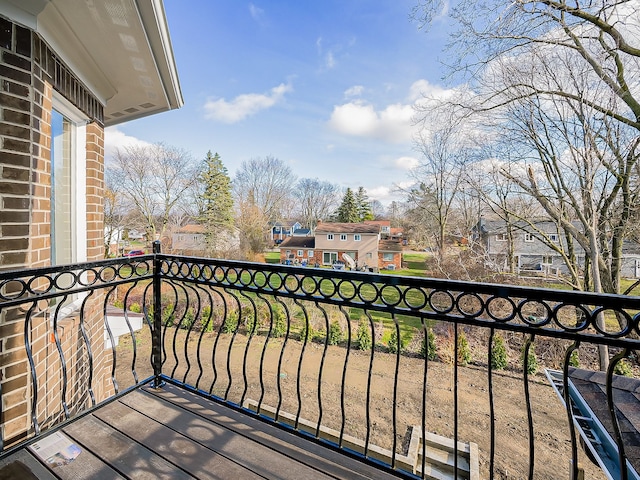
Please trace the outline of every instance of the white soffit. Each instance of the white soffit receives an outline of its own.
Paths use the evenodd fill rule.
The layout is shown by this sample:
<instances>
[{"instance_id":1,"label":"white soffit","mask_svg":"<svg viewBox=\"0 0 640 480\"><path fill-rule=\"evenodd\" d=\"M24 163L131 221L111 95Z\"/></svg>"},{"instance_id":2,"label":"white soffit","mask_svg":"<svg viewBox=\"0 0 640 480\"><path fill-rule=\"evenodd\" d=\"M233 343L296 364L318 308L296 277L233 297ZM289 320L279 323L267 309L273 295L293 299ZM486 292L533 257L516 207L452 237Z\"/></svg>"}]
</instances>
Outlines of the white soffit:
<instances>
[{"instance_id":1,"label":"white soffit","mask_svg":"<svg viewBox=\"0 0 640 480\"><path fill-rule=\"evenodd\" d=\"M44 39L69 67L105 106L105 126L111 126L137 118L181 107L183 102L163 4L161 0L0 0L0 12L17 21L37 30Z\"/></svg>"}]
</instances>

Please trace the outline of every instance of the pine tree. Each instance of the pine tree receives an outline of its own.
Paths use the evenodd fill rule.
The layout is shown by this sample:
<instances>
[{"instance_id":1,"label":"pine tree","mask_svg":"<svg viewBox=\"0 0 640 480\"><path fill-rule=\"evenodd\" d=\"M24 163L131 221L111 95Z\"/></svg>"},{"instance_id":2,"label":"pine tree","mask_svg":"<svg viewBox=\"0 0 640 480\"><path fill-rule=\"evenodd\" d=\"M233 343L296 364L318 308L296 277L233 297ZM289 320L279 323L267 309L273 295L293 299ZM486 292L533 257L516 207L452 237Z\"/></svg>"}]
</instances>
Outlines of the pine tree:
<instances>
[{"instance_id":1,"label":"pine tree","mask_svg":"<svg viewBox=\"0 0 640 480\"><path fill-rule=\"evenodd\" d=\"M337 213L337 221L344 223L358 223L360 219L358 212L358 208L355 197L352 190L348 187L341 204L338 208Z\"/></svg>"},{"instance_id":2,"label":"pine tree","mask_svg":"<svg viewBox=\"0 0 640 480\"><path fill-rule=\"evenodd\" d=\"M358 214L359 221L371 220L375 219L371 208L371 204L364 188L360 186L355 196L355 200Z\"/></svg>"},{"instance_id":3,"label":"pine tree","mask_svg":"<svg viewBox=\"0 0 640 480\"><path fill-rule=\"evenodd\" d=\"M218 153L214 155L209 151L204 161L203 169L199 177L199 181L202 187L202 195L199 215L199 219L205 228L205 235L207 243L210 247L214 246L216 233L222 230L228 229L232 227L234 223L233 210L233 200L231 192L231 181L226 168L223 164Z\"/></svg>"}]
</instances>

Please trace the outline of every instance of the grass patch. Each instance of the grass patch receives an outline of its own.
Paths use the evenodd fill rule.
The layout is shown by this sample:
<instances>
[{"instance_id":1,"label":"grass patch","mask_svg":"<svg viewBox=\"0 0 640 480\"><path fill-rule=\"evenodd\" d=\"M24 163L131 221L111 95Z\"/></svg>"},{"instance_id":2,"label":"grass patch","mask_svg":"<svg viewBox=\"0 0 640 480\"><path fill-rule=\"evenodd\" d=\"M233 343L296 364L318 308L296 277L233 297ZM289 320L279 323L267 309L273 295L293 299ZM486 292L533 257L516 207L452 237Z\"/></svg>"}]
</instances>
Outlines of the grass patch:
<instances>
[{"instance_id":1,"label":"grass patch","mask_svg":"<svg viewBox=\"0 0 640 480\"><path fill-rule=\"evenodd\" d=\"M278 252L268 251L264 253L265 263L270 264L279 264L280 262L280 252Z\"/></svg>"}]
</instances>

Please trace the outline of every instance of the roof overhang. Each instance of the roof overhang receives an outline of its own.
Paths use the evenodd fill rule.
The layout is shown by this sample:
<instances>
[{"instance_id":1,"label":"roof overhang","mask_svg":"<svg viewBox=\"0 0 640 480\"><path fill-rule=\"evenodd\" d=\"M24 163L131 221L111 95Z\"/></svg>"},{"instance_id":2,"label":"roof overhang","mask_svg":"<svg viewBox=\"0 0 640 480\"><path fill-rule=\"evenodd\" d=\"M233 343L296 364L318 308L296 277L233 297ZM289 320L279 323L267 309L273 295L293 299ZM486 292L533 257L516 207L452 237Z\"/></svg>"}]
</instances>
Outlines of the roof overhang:
<instances>
[{"instance_id":1,"label":"roof overhang","mask_svg":"<svg viewBox=\"0 0 640 480\"><path fill-rule=\"evenodd\" d=\"M183 101L162 0L109 0L93 2L84 2L64 0L0 0L0 12L15 21L37 31L61 59L105 106L105 126L111 126L134 119L181 107Z\"/></svg>"}]
</instances>

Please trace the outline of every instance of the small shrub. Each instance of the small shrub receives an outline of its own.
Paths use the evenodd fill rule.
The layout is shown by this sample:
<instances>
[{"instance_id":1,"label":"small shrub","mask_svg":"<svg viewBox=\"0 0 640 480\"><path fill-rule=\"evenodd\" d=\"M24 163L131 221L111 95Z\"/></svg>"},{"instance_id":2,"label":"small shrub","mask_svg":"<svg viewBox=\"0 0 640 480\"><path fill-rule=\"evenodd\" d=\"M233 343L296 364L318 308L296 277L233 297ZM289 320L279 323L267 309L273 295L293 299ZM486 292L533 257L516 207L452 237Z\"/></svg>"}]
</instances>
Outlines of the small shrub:
<instances>
[{"instance_id":1,"label":"small shrub","mask_svg":"<svg viewBox=\"0 0 640 480\"><path fill-rule=\"evenodd\" d=\"M274 308L273 313L273 325L271 331L271 336L277 338L285 336L287 332L287 323L285 315L283 311L278 308Z\"/></svg>"},{"instance_id":2,"label":"small shrub","mask_svg":"<svg viewBox=\"0 0 640 480\"><path fill-rule=\"evenodd\" d=\"M222 332L227 334L231 334L235 332L238 326L238 316L237 312L230 312L225 319L222 328Z\"/></svg>"},{"instance_id":3,"label":"small shrub","mask_svg":"<svg viewBox=\"0 0 640 480\"><path fill-rule=\"evenodd\" d=\"M208 332L212 332L214 328L214 320L211 314L211 305L205 305L202 310L201 327L203 331Z\"/></svg>"},{"instance_id":4,"label":"small shrub","mask_svg":"<svg viewBox=\"0 0 640 480\"><path fill-rule=\"evenodd\" d=\"M535 374L538 369L538 362L537 357L535 353L535 345L531 344L529 350L527 360L528 358L527 367L527 373L531 374ZM525 346L523 345L521 356L521 360L524 369L525 361L524 362L525 357L524 353L525 351Z\"/></svg>"},{"instance_id":5,"label":"small shrub","mask_svg":"<svg viewBox=\"0 0 640 480\"><path fill-rule=\"evenodd\" d=\"M137 313L141 313L142 311L140 304L136 302L130 304L129 309L132 312Z\"/></svg>"},{"instance_id":6,"label":"small shrub","mask_svg":"<svg viewBox=\"0 0 640 480\"><path fill-rule=\"evenodd\" d=\"M117 308L123 308L124 306L124 304L122 300L119 300L117 299L113 301L113 306Z\"/></svg>"},{"instance_id":7,"label":"small shrub","mask_svg":"<svg viewBox=\"0 0 640 480\"><path fill-rule=\"evenodd\" d=\"M342 329L339 322L335 320L331 322L328 334L328 345L337 345L342 341L343 335Z\"/></svg>"},{"instance_id":8,"label":"small shrub","mask_svg":"<svg viewBox=\"0 0 640 480\"><path fill-rule=\"evenodd\" d=\"M464 366L471 362L472 357L466 334L461 330L458 335L457 345L458 349L458 363Z\"/></svg>"},{"instance_id":9,"label":"small shrub","mask_svg":"<svg viewBox=\"0 0 640 480\"><path fill-rule=\"evenodd\" d=\"M429 360L435 360L437 357L437 353L436 336L432 329L428 327L427 332L427 336L422 339L420 353L423 358L426 356Z\"/></svg>"},{"instance_id":10,"label":"small shrub","mask_svg":"<svg viewBox=\"0 0 640 480\"><path fill-rule=\"evenodd\" d=\"M362 319L359 323L356 335L358 344L358 349L365 351L371 350L372 346L372 338L370 329L368 321L366 319Z\"/></svg>"},{"instance_id":11,"label":"small shrub","mask_svg":"<svg viewBox=\"0 0 640 480\"><path fill-rule=\"evenodd\" d=\"M627 359L622 359L616 364L614 368L614 372L615 374L627 377L631 377L632 375L632 370L631 365Z\"/></svg>"},{"instance_id":12,"label":"small shrub","mask_svg":"<svg viewBox=\"0 0 640 480\"><path fill-rule=\"evenodd\" d=\"M497 370L505 369L508 365L508 360L506 348L503 337L497 333L493 338L493 342L491 354L491 368Z\"/></svg>"},{"instance_id":13,"label":"small shrub","mask_svg":"<svg viewBox=\"0 0 640 480\"><path fill-rule=\"evenodd\" d=\"M305 320L302 324L300 331L300 340L302 341L313 342L314 338L316 338L317 333L311 323Z\"/></svg>"},{"instance_id":14,"label":"small shrub","mask_svg":"<svg viewBox=\"0 0 640 480\"><path fill-rule=\"evenodd\" d=\"M388 343L388 349L390 353L397 353L399 348L400 353L405 349L406 343L402 335L398 336L397 328L392 328Z\"/></svg>"},{"instance_id":15,"label":"small shrub","mask_svg":"<svg viewBox=\"0 0 640 480\"><path fill-rule=\"evenodd\" d=\"M173 326L174 322L175 312L175 308L173 304L168 304L164 310L162 316L162 321L163 325L169 327Z\"/></svg>"},{"instance_id":16,"label":"small shrub","mask_svg":"<svg viewBox=\"0 0 640 480\"><path fill-rule=\"evenodd\" d=\"M569 360L569 365L573 367L578 368L579 366L579 357L578 350L574 350L571 354Z\"/></svg>"},{"instance_id":17,"label":"small shrub","mask_svg":"<svg viewBox=\"0 0 640 480\"><path fill-rule=\"evenodd\" d=\"M195 320L195 315L193 310L191 309L190 309L185 312L184 317L180 326L183 329L191 329L194 324Z\"/></svg>"},{"instance_id":18,"label":"small shrub","mask_svg":"<svg viewBox=\"0 0 640 480\"><path fill-rule=\"evenodd\" d=\"M255 315L252 310L246 309L245 313L243 316L243 322L245 329L248 334L253 334L256 328L257 324Z\"/></svg>"}]
</instances>

